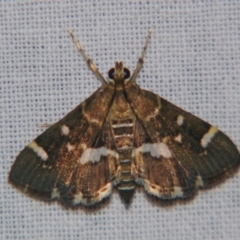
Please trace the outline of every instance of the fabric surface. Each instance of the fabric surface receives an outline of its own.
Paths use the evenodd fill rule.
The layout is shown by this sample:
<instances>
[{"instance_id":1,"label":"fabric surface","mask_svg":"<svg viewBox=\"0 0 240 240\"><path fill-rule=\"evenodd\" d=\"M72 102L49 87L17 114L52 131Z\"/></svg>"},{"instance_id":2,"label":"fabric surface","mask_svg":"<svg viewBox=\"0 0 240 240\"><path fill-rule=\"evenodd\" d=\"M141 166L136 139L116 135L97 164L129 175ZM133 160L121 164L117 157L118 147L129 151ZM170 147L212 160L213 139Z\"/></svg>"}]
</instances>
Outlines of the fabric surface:
<instances>
[{"instance_id":1,"label":"fabric surface","mask_svg":"<svg viewBox=\"0 0 240 240\"><path fill-rule=\"evenodd\" d=\"M97 89L101 84L88 68L69 37L67 30L72 29L87 53L96 64L101 73L107 77L107 72L117 60L123 60L125 65L133 71L143 46L149 26L153 29L153 35L147 51L144 66L137 80L142 88L153 91L177 105L211 123L223 131L240 147L240 5L240 1L94 1L28 1L1 1L0 6L0 107L1 111L0 126L0 239L136 239L140 240L155 239L204 240L202 239L231 240L240 238L240 174L238 173L224 183L211 190L199 192L194 199L173 204L162 204L147 197L142 188L135 193L131 206L127 210L115 191L109 201L104 205L91 211L81 208L76 211L65 209L55 202L49 204L29 198L8 184L7 179L9 170L20 150L43 131L37 124L56 122Z\"/></svg>"}]
</instances>

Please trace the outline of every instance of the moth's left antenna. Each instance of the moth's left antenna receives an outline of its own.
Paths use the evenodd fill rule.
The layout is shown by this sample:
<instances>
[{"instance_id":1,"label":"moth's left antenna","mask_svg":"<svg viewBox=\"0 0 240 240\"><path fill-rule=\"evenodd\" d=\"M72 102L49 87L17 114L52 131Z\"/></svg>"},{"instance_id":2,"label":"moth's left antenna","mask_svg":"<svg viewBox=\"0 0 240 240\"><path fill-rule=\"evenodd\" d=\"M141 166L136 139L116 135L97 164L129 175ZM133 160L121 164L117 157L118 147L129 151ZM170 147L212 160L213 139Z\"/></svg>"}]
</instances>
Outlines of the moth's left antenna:
<instances>
[{"instance_id":1,"label":"moth's left antenna","mask_svg":"<svg viewBox=\"0 0 240 240\"><path fill-rule=\"evenodd\" d=\"M108 85L108 84L102 75L98 70L95 65L92 61L85 53L82 47L79 42L74 36L71 30L68 31L68 32L71 37L73 42L78 50L81 54L85 60L88 66L99 80L100 80L103 85Z\"/></svg>"}]
</instances>

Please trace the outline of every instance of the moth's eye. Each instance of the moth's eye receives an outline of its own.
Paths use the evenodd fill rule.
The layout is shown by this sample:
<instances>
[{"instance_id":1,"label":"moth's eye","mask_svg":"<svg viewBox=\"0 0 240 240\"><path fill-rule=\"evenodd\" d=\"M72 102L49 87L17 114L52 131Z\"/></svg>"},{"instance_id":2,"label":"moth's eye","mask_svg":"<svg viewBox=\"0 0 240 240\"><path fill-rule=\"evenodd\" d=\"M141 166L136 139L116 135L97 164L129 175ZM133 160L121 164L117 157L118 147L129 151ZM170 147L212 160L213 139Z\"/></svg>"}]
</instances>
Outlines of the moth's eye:
<instances>
[{"instance_id":1,"label":"moth's eye","mask_svg":"<svg viewBox=\"0 0 240 240\"><path fill-rule=\"evenodd\" d=\"M113 68L109 70L108 75L110 79L114 79L114 70L115 72L114 68Z\"/></svg>"},{"instance_id":2,"label":"moth's eye","mask_svg":"<svg viewBox=\"0 0 240 240\"><path fill-rule=\"evenodd\" d=\"M124 69L124 79L128 79L130 77L130 73L129 69L125 68Z\"/></svg>"}]
</instances>

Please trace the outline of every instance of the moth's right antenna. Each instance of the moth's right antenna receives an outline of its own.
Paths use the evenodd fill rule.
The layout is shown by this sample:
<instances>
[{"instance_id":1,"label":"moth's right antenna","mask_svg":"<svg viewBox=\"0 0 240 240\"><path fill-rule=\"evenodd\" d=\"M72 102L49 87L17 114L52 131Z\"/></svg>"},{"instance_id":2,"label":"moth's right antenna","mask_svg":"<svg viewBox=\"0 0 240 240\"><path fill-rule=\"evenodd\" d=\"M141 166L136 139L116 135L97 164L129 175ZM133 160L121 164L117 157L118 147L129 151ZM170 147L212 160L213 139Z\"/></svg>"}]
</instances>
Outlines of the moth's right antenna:
<instances>
[{"instance_id":1,"label":"moth's right antenna","mask_svg":"<svg viewBox=\"0 0 240 240\"><path fill-rule=\"evenodd\" d=\"M135 81L143 65L144 59L145 54L147 49L148 44L151 38L152 33L152 29L150 28L149 28L147 37L142 51L141 55L138 60L137 65L129 81L130 82L131 82Z\"/></svg>"}]
</instances>

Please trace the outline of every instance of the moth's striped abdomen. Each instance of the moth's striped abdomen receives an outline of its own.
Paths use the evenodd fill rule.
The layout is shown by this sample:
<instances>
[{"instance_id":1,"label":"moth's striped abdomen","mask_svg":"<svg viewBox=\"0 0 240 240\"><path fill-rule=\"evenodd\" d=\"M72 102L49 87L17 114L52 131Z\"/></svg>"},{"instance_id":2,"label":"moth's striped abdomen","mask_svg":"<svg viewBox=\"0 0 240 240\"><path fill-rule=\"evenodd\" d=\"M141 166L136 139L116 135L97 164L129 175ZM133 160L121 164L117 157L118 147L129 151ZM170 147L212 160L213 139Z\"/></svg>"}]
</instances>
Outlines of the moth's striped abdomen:
<instances>
[{"instance_id":1,"label":"moth's striped abdomen","mask_svg":"<svg viewBox=\"0 0 240 240\"><path fill-rule=\"evenodd\" d=\"M134 191L136 185L135 180L131 173L132 163L133 140L134 135L133 137L134 120L132 119L125 119L121 120L112 120L112 129L116 148L119 154L119 162L121 170L121 180L117 187L123 199L126 203L129 203Z\"/></svg>"}]
</instances>

